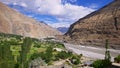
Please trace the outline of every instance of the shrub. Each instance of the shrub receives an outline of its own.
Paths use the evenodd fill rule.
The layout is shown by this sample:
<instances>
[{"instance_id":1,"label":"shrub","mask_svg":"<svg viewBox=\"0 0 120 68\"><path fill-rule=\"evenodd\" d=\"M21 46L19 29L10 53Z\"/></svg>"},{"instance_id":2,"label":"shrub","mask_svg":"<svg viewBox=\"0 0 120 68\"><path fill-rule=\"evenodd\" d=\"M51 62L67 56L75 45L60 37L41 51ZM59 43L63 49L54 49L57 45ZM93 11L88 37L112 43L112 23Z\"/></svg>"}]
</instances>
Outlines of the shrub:
<instances>
[{"instance_id":1,"label":"shrub","mask_svg":"<svg viewBox=\"0 0 120 68\"><path fill-rule=\"evenodd\" d=\"M77 56L73 56L70 60L72 64L73 64L77 65L81 63L79 57Z\"/></svg>"},{"instance_id":2,"label":"shrub","mask_svg":"<svg viewBox=\"0 0 120 68\"><path fill-rule=\"evenodd\" d=\"M51 61L47 63L49 64L47 65L53 65L53 62Z\"/></svg>"},{"instance_id":3,"label":"shrub","mask_svg":"<svg viewBox=\"0 0 120 68\"><path fill-rule=\"evenodd\" d=\"M41 56L40 55L39 53L35 53L31 55L30 59L33 60Z\"/></svg>"},{"instance_id":4,"label":"shrub","mask_svg":"<svg viewBox=\"0 0 120 68\"><path fill-rule=\"evenodd\" d=\"M95 68L108 68L109 65L110 67L111 63L109 60L97 60L93 62L92 66Z\"/></svg>"},{"instance_id":5,"label":"shrub","mask_svg":"<svg viewBox=\"0 0 120 68\"><path fill-rule=\"evenodd\" d=\"M114 58L114 62L120 63L120 55L118 55L118 56Z\"/></svg>"},{"instance_id":6,"label":"shrub","mask_svg":"<svg viewBox=\"0 0 120 68\"><path fill-rule=\"evenodd\" d=\"M70 57L71 55L71 53L68 53L64 51L59 52L56 56L57 57L58 57L62 59L66 59Z\"/></svg>"},{"instance_id":7,"label":"shrub","mask_svg":"<svg viewBox=\"0 0 120 68\"><path fill-rule=\"evenodd\" d=\"M97 60L93 62L92 66L95 68L101 68L102 64L102 60Z\"/></svg>"}]
</instances>

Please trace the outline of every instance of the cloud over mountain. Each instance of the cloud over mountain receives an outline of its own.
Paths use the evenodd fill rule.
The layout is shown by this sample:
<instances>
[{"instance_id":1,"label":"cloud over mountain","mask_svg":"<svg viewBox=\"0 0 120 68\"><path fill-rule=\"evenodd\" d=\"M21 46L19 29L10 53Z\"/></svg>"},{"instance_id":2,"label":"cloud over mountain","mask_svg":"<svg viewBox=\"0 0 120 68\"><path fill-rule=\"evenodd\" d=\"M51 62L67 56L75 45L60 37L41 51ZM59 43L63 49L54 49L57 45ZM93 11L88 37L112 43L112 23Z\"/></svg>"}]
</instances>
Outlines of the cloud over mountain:
<instances>
[{"instance_id":1,"label":"cloud over mountain","mask_svg":"<svg viewBox=\"0 0 120 68\"><path fill-rule=\"evenodd\" d=\"M68 26L72 23L80 18L84 17L85 16L93 11L94 11L94 9L87 7L76 5L72 5L74 4L69 3L69 1L71 2L75 2L78 0L30 0L32 1L28 0L0 0L1 1L8 4L15 4L23 6L28 8L35 12L39 13L43 15L50 15L54 17L56 17L54 18L58 21L57 22L51 21L52 23L53 24L49 23L48 21L48 24L50 24L54 27L56 27L60 26L61 23L64 23L63 26ZM46 20L45 22L47 22Z\"/></svg>"}]
</instances>

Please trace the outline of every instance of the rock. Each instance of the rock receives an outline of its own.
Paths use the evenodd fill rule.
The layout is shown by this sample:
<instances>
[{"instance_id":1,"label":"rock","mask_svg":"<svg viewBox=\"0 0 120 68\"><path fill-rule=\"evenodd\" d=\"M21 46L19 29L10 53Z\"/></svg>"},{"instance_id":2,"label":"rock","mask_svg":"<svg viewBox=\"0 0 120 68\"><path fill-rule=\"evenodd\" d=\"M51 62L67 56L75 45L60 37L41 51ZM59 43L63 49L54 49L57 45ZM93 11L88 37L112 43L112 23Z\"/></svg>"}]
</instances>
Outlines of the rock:
<instances>
[{"instance_id":1,"label":"rock","mask_svg":"<svg viewBox=\"0 0 120 68\"><path fill-rule=\"evenodd\" d=\"M56 30L58 29L53 29L53 28L44 23L39 22L33 19L23 15L7 6L1 3L0 4L0 32L4 33L13 34L21 35L35 38L42 38L51 37L56 35L60 35L62 34L58 31Z\"/></svg>"},{"instance_id":2,"label":"rock","mask_svg":"<svg viewBox=\"0 0 120 68\"><path fill-rule=\"evenodd\" d=\"M105 43L106 38L107 39L109 40L109 44L111 48L120 49L120 0L114 0L114 1L100 9L101 10L98 10L80 19L70 26L69 30L68 31L64 36L65 36L64 39L64 41L70 42L76 44L88 45L92 45L97 46L104 47Z\"/></svg>"}]
</instances>

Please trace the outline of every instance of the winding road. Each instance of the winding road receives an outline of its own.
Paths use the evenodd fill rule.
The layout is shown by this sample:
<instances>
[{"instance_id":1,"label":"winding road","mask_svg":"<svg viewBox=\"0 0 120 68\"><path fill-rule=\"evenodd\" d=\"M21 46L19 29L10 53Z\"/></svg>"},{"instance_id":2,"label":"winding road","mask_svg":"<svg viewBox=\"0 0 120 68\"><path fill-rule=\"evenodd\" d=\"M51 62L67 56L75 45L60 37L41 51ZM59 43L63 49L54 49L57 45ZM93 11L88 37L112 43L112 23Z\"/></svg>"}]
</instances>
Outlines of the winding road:
<instances>
[{"instance_id":1,"label":"winding road","mask_svg":"<svg viewBox=\"0 0 120 68\"><path fill-rule=\"evenodd\" d=\"M104 56L105 52L105 48L99 48L87 46L76 45L65 43L64 44L67 50L69 50L77 54L82 54L87 57L89 57L95 59L104 59L105 55ZM114 61L114 57L115 57L120 54L120 50L109 49L111 57L111 61Z\"/></svg>"}]
</instances>

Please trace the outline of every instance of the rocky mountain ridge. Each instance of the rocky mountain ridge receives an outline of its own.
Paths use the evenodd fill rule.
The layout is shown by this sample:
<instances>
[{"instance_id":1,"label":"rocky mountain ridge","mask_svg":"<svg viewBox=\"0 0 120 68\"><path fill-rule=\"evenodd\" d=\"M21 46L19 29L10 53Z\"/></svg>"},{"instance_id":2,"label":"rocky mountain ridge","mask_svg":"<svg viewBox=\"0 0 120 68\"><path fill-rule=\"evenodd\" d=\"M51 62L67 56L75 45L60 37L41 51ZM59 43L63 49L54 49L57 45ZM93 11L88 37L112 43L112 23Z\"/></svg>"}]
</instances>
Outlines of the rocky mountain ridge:
<instances>
[{"instance_id":1,"label":"rocky mountain ridge","mask_svg":"<svg viewBox=\"0 0 120 68\"><path fill-rule=\"evenodd\" d=\"M36 38L40 38L51 37L56 35L60 35L61 34L58 30L57 32L57 29L53 29L53 28L43 23L41 23L33 19L28 17L21 14L15 10L14 10L7 6L2 3L0 3L0 32L5 33L14 34L26 36Z\"/></svg>"},{"instance_id":2,"label":"rocky mountain ridge","mask_svg":"<svg viewBox=\"0 0 120 68\"><path fill-rule=\"evenodd\" d=\"M100 10L94 12L88 15L83 18L79 19L78 21L71 25L68 31L64 36L65 36L64 39L64 41L70 42L76 44L89 45L104 46L106 38L107 39L109 40L109 44L111 48L116 48L120 49L120 0L114 0L114 1L100 9Z\"/></svg>"}]
</instances>

